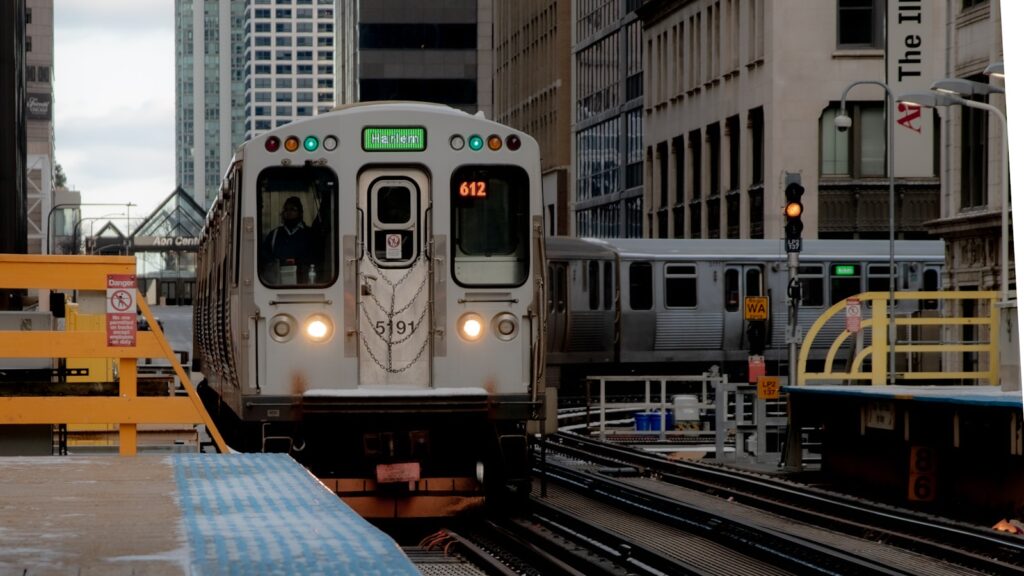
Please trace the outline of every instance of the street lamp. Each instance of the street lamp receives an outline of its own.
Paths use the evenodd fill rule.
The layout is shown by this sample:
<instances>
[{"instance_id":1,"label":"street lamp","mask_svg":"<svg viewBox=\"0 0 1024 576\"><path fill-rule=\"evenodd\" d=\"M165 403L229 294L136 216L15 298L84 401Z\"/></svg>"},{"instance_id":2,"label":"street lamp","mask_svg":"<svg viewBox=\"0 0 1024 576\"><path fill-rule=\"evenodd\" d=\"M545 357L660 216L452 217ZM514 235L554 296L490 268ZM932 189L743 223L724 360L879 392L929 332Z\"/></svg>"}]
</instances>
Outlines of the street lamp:
<instances>
[{"instance_id":1,"label":"street lamp","mask_svg":"<svg viewBox=\"0 0 1024 576\"><path fill-rule=\"evenodd\" d=\"M997 108L989 104L967 99L948 91L954 87L960 87L967 91L960 94L975 94L1002 93L1003 89L992 86L987 90L981 87L986 85L961 79L949 79L936 82L931 88L942 92L909 93L900 97L899 101L919 106L935 107L956 105L985 110L998 116L1003 133L1001 141L1001 157L1003 164L1003 171L1001 175L1001 231L1000 256L1000 304L1008 303L1008 261L1009 239L1008 223L1009 201L1008 171L1007 122L1005 115Z\"/></svg>"},{"instance_id":2,"label":"street lamp","mask_svg":"<svg viewBox=\"0 0 1024 576\"><path fill-rule=\"evenodd\" d=\"M889 308L888 320L889 368L889 385L895 385L895 346L896 334L895 311L895 289L896 279L895 256L895 185L894 162L894 125L893 118L894 96L885 82L869 80L853 81L844 89L841 99L840 113L834 118L834 124L838 130L845 131L851 127L853 121L846 113L846 101L848 92L855 86L863 84L871 84L879 86L885 90L886 96L886 122L888 126L886 147L888 156L887 169L889 180Z\"/></svg>"},{"instance_id":3,"label":"street lamp","mask_svg":"<svg viewBox=\"0 0 1024 576\"><path fill-rule=\"evenodd\" d=\"M998 61L991 64L984 69L984 74L1001 78L1005 77L1004 76L1004 66L1002 61Z\"/></svg>"}]
</instances>

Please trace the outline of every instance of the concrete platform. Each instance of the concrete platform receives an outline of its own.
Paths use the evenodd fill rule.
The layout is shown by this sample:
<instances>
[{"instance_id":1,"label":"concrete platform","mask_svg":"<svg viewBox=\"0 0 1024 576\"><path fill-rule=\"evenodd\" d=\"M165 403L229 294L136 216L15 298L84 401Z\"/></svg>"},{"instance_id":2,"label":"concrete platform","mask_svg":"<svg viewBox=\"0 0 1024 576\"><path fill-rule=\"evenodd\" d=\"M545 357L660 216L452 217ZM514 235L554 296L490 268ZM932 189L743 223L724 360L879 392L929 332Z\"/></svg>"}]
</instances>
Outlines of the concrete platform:
<instances>
[{"instance_id":1,"label":"concrete platform","mask_svg":"<svg viewBox=\"0 0 1024 576\"><path fill-rule=\"evenodd\" d=\"M392 539L362 519L290 457L280 454L171 454L128 457L106 456L0 457L0 573L29 576L53 574L99 575L316 574L350 574L409 575L420 574Z\"/></svg>"}]
</instances>

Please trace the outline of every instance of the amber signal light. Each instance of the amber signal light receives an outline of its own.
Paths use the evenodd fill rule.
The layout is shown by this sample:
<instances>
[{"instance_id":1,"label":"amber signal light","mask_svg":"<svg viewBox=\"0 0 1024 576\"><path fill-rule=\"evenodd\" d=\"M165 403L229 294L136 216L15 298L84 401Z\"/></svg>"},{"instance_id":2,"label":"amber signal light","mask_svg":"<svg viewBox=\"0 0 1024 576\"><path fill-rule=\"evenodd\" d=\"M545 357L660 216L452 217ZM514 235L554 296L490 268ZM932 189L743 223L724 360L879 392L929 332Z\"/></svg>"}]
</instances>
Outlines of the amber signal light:
<instances>
[{"instance_id":1,"label":"amber signal light","mask_svg":"<svg viewBox=\"0 0 1024 576\"><path fill-rule=\"evenodd\" d=\"M299 147L300 143L298 138L294 136L289 136L285 141L284 145L285 149L289 152L295 152Z\"/></svg>"}]
</instances>

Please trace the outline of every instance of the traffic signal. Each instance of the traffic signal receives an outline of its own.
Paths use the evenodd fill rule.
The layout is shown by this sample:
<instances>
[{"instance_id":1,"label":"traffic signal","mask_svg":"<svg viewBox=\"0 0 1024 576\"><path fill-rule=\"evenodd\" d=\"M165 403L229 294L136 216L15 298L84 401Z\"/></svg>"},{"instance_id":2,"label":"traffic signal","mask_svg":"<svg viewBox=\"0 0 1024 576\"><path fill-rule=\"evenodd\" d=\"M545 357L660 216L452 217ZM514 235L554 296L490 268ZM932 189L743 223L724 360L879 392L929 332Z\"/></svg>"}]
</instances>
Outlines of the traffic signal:
<instances>
[{"instance_id":1,"label":"traffic signal","mask_svg":"<svg viewBox=\"0 0 1024 576\"><path fill-rule=\"evenodd\" d=\"M802 218L803 208L801 198L804 192L804 188L799 182L791 182L786 187L785 192L786 202L784 213L786 219L785 226L785 238L787 243L787 247L793 246L796 251L800 251L798 247L801 243L801 236L803 228Z\"/></svg>"}]
</instances>

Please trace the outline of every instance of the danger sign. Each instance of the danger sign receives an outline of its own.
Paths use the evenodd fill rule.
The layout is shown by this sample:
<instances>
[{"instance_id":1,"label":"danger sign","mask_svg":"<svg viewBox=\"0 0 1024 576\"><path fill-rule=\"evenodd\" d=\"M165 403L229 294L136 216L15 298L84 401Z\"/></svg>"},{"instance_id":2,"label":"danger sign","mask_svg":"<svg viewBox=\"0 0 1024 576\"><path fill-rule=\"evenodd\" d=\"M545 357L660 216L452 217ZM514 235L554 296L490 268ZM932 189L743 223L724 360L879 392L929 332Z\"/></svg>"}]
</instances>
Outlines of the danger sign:
<instances>
[{"instance_id":1,"label":"danger sign","mask_svg":"<svg viewBox=\"0 0 1024 576\"><path fill-rule=\"evenodd\" d=\"M861 327L861 306L858 298L848 298L846 301L845 313L846 311L845 324L845 328L848 332L853 333L860 331Z\"/></svg>"},{"instance_id":2,"label":"danger sign","mask_svg":"<svg viewBox=\"0 0 1024 576\"><path fill-rule=\"evenodd\" d=\"M136 346L136 275L107 275L106 304L106 330L108 346L131 347Z\"/></svg>"},{"instance_id":3,"label":"danger sign","mask_svg":"<svg viewBox=\"0 0 1024 576\"><path fill-rule=\"evenodd\" d=\"M747 296L744 301L744 320L767 320L769 315L769 306L768 297L764 296Z\"/></svg>"}]
</instances>

